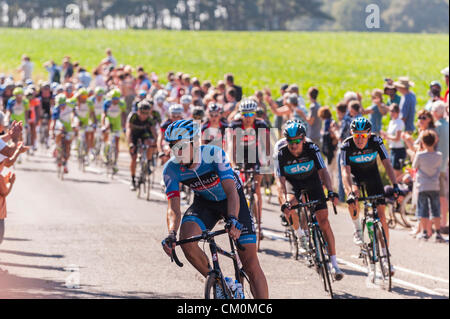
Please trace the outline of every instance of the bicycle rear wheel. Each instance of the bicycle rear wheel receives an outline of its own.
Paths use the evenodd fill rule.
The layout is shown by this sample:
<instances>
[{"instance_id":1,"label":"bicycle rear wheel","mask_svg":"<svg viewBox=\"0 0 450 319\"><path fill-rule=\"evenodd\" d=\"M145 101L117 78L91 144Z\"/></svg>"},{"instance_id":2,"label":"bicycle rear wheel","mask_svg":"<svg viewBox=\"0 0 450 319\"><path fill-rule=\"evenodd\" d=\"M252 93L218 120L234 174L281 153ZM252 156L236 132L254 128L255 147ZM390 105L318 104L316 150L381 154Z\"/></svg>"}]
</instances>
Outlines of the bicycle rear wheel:
<instances>
[{"instance_id":1,"label":"bicycle rear wheel","mask_svg":"<svg viewBox=\"0 0 450 319\"><path fill-rule=\"evenodd\" d=\"M333 298L333 294L329 272L330 262L328 254L325 250L325 242L322 234L320 230L316 227L313 231L314 240L316 247L316 261L319 268L319 274L324 285L325 291L329 293L330 297Z\"/></svg>"},{"instance_id":2,"label":"bicycle rear wheel","mask_svg":"<svg viewBox=\"0 0 450 319\"><path fill-rule=\"evenodd\" d=\"M375 251L377 255L377 261L375 265L378 269L377 273L379 273L381 281L381 287L391 292L392 286L392 281L390 269L391 267L390 261L389 250L387 246L387 241L384 230L380 222L377 222L374 226L374 231L376 231L376 240L374 241L375 245ZM385 246L385 253L383 253L382 247Z\"/></svg>"},{"instance_id":3,"label":"bicycle rear wheel","mask_svg":"<svg viewBox=\"0 0 450 319\"><path fill-rule=\"evenodd\" d=\"M233 299L233 296L226 283L222 276L218 274L215 272L210 272L207 277L205 285L205 299ZM217 286L223 292L221 296L217 290Z\"/></svg>"}]
</instances>

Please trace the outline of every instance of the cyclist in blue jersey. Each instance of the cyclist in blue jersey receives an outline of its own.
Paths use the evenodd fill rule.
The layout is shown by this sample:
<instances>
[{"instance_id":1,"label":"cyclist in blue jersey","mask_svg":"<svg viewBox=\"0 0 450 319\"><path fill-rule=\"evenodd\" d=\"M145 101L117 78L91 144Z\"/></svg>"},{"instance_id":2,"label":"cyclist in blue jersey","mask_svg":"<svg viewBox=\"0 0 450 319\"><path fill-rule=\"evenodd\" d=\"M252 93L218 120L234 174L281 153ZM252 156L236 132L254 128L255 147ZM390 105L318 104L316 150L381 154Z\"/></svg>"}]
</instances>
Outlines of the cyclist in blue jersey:
<instances>
[{"instance_id":1,"label":"cyclist in blue jersey","mask_svg":"<svg viewBox=\"0 0 450 319\"><path fill-rule=\"evenodd\" d=\"M232 226L229 231L230 237L239 241L241 245L245 247L244 251L238 250L239 256L245 271L249 277L252 292L255 298L268 298L268 290L266 278L260 266L256 251L256 236L254 227L239 178L235 174L224 151L217 146L207 145L199 146L200 138L200 126L192 120L178 120L170 125L165 132L165 139L169 143L173 156L164 166L163 174L168 200L167 220L169 235L163 242L163 248L169 256L174 248L178 229L181 223L180 234L180 240L199 235L206 229L212 230L218 221L223 218L230 222ZM206 278L210 270L207 257L197 243L191 243L180 246L189 262ZM195 195L193 204L189 207L181 220L180 193L180 183L191 188Z\"/></svg>"}]
</instances>

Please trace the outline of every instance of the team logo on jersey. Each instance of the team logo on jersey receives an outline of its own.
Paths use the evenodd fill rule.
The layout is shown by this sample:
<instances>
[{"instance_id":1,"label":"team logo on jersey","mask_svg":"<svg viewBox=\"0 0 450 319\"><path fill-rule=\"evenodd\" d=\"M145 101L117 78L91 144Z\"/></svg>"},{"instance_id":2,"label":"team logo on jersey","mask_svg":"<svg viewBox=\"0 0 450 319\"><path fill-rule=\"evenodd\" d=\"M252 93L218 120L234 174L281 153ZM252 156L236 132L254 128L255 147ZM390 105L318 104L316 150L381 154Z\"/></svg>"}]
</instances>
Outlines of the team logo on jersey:
<instances>
[{"instance_id":1,"label":"team logo on jersey","mask_svg":"<svg viewBox=\"0 0 450 319\"><path fill-rule=\"evenodd\" d=\"M371 162L375 160L377 155L377 152L374 152L374 153L358 155L354 156L350 156L349 158L351 162L358 163L358 164L367 163Z\"/></svg>"},{"instance_id":2,"label":"team logo on jersey","mask_svg":"<svg viewBox=\"0 0 450 319\"><path fill-rule=\"evenodd\" d=\"M311 161L303 163L299 163L292 165L286 166L284 167L284 171L288 174L300 174L309 172L313 169L314 165L314 161L312 159Z\"/></svg>"}]
</instances>

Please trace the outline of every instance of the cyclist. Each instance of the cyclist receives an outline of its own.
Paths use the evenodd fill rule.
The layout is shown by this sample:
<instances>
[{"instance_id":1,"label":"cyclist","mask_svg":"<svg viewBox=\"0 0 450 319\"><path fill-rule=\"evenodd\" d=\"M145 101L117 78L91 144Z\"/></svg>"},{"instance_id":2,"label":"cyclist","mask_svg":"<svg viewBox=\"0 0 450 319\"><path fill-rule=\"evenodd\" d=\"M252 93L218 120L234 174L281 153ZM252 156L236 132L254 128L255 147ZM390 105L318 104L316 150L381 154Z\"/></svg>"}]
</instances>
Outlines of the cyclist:
<instances>
[{"instance_id":1,"label":"cyclist","mask_svg":"<svg viewBox=\"0 0 450 319\"><path fill-rule=\"evenodd\" d=\"M36 151L36 125L39 119L40 113L40 100L36 97L36 93L34 88L31 84L24 92L26 97L29 102L30 111L29 114L28 123L30 130L30 139L31 147L30 147L33 152Z\"/></svg>"},{"instance_id":2,"label":"cyclist","mask_svg":"<svg viewBox=\"0 0 450 319\"><path fill-rule=\"evenodd\" d=\"M210 143L219 147L224 148L225 146L225 136L226 128L228 128L228 124L224 118L221 118L222 110L221 106L213 102L208 105L207 112L207 118L206 122L202 125L202 144L206 145Z\"/></svg>"},{"instance_id":3,"label":"cyclist","mask_svg":"<svg viewBox=\"0 0 450 319\"><path fill-rule=\"evenodd\" d=\"M294 222L294 226L298 231L300 242L305 245L306 234L299 225L298 216L290 207L298 204L302 191L306 191L310 200L319 200L323 202L316 206L314 213L328 245L328 251L332 266L331 272L336 280L341 280L344 276L344 274L337 265L335 241L334 235L328 219L328 212L325 195L323 189L323 185L328 189L328 197L336 206L338 202L337 194L332 191L331 179L320 152L319 147L306 137L306 129L304 125L297 121L292 121L284 128L283 133L286 139L287 145L283 146L279 149L275 166L275 171L277 182L280 192L279 196L286 201L281 207L288 221L291 217Z\"/></svg>"},{"instance_id":4,"label":"cyclist","mask_svg":"<svg viewBox=\"0 0 450 319\"><path fill-rule=\"evenodd\" d=\"M201 234L205 229L212 229L221 218L225 218L231 225L229 235L245 247L245 251L237 250L245 271L249 275L251 289L255 298L268 298L268 289L266 279L259 263L256 251L256 238L253 224L239 178L234 173L224 151L216 146L206 145L200 146L199 135L200 127L192 120L180 120L170 124L165 133L165 140L169 142L174 156L165 164L163 173L168 201L167 220L169 235L163 242L163 248L169 256L174 248L181 217L180 198L180 182L190 188L195 192L194 202L185 213L181 222L180 239L184 239ZM196 242L180 246L189 262L206 278L210 270L207 257ZM221 288L217 284L216 287L220 294Z\"/></svg>"},{"instance_id":5,"label":"cyclist","mask_svg":"<svg viewBox=\"0 0 450 319\"><path fill-rule=\"evenodd\" d=\"M21 121L26 129L22 131L25 136L27 130L29 129L28 124L28 120L30 115L30 111L29 100L24 97L24 91L22 87L16 87L13 91L13 95L8 101L6 105L5 122L8 126L14 120L18 122ZM22 135L20 142L24 140Z\"/></svg>"},{"instance_id":6,"label":"cyclist","mask_svg":"<svg viewBox=\"0 0 450 319\"><path fill-rule=\"evenodd\" d=\"M157 146L158 148L159 158L161 158L161 165L164 165L170 157L170 150L165 142L164 136L166 131L170 124L174 122L183 118L183 107L178 104L174 104L170 106L170 107L168 112L169 116L168 120L163 123L160 127L160 131L158 137Z\"/></svg>"},{"instance_id":7,"label":"cyclist","mask_svg":"<svg viewBox=\"0 0 450 319\"><path fill-rule=\"evenodd\" d=\"M72 125L73 119L73 106L68 104L65 94L60 94L56 96L55 101L56 104L52 110L52 119L50 125L50 129L51 137L55 139L55 143L61 150L62 144L62 138L65 132L65 137L66 141L65 146L65 157L62 164L64 168L64 173L68 174L67 163L70 157L70 152L71 144L73 137Z\"/></svg>"},{"instance_id":8,"label":"cyclist","mask_svg":"<svg viewBox=\"0 0 450 319\"><path fill-rule=\"evenodd\" d=\"M155 141L155 137L157 136L155 126L157 121L150 116L151 108L149 101L143 100L137 104L137 112L130 114L127 121L126 131L126 135L129 147L129 150L131 157L130 171L131 175L131 184L130 189L135 192L136 188L136 182L135 177L136 173L137 149L138 140L140 139L142 143L148 146L147 153L148 168L150 174L151 161L156 144Z\"/></svg>"},{"instance_id":9,"label":"cyclist","mask_svg":"<svg viewBox=\"0 0 450 319\"><path fill-rule=\"evenodd\" d=\"M232 159L233 167L236 167L237 160L239 160L239 164L243 164L241 168L245 170L255 170L255 201L257 214L256 218L258 223L261 224L262 203L261 184L262 176L259 171L261 164L259 154L262 147L266 146L266 155L270 150L270 139L269 128L264 121L256 120L256 111L258 107L256 101L250 99L246 99L241 101L239 105L240 119L233 121L230 125L233 134L232 141ZM262 233L259 233L260 239L262 239Z\"/></svg>"},{"instance_id":10,"label":"cyclist","mask_svg":"<svg viewBox=\"0 0 450 319\"><path fill-rule=\"evenodd\" d=\"M180 97L180 103L183 107L183 118L187 119L192 118L192 112L191 108L192 100L192 96L187 94Z\"/></svg>"},{"instance_id":11,"label":"cyclist","mask_svg":"<svg viewBox=\"0 0 450 319\"><path fill-rule=\"evenodd\" d=\"M358 117L352 121L350 128L351 136L345 139L341 147L340 159L342 170L342 180L347 196L347 202L349 205L349 210L354 226L354 242L357 246L363 244L361 220L359 218L359 211L358 198L360 195L358 186L364 185L368 196L381 195L385 194L377 163L377 155L379 155L387 174L393 185L393 188L396 195L400 194L400 190L396 182L395 174L389 158L388 153L381 138L371 132L372 126L371 122L367 119L363 117ZM380 220L382 224L389 246L389 229L386 220L385 213L385 201L383 199L378 202L377 208ZM394 268L391 264L391 275L394 275Z\"/></svg>"},{"instance_id":12,"label":"cyclist","mask_svg":"<svg viewBox=\"0 0 450 319\"><path fill-rule=\"evenodd\" d=\"M86 154L89 154L94 145L94 130L93 126L95 122L95 113L94 104L88 97L88 91L84 88L80 88L76 93L74 97L76 101L77 105L75 109L75 114L79 121L77 121L79 125L76 126L74 130L77 137L80 130L84 128L85 139L87 150Z\"/></svg>"},{"instance_id":13,"label":"cyclist","mask_svg":"<svg viewBox=\"0 0 450 319\"><path fill-rule=\"evenodd\" d=\"M121 92L117 89L112 89L109 94L109 98L105 101L103 106L102 123L102 130L104 133L104 141L106 146L108 142L110 134L115 137L115 143L113 146L115 151L114 154L114 164L113 171L116 172L118 171L117 166L117 158L119 151L119 139L123 126L125 129L126 115L126 106L125 102L121 98Z\"/></svg>"},{"instance_id":14,"label":"cyclist","mask_svg":"<svg viewBox=\"0 0 450 319\"><path fill-rule=\"evenodd\" d=\"M202 123L204 118L205 114L203 107L199 106L194 106L192 109L192 119L193 119L201 123Z\"/></svg>"}]
</instances>

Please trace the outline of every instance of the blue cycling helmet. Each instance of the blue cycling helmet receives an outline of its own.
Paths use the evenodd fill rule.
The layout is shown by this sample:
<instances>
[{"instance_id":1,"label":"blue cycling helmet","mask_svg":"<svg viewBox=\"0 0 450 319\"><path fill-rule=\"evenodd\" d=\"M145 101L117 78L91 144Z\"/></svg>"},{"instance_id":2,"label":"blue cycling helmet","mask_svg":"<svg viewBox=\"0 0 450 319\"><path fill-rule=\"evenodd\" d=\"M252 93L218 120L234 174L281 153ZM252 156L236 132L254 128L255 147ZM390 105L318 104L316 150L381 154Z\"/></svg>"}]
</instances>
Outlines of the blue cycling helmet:
<instances>
[{"instance_id":1,"label":"blue cycling helmet","mask_svg":"<svg viewBox=\"0 0 450 319\"><path fill-rule=\"evenodd\" d=\"M351 131L368 131L370 132L372 128L372 123L367 119L363 117L359 117L355 119L352 122L350 127Z\"/></svg>"},{"instance_id":2,"label":"blue cycling helmet","mask_svg":"<svg viewBox=\"0 0 450 319\"><path fill-rule=\"evenodd\" d=\"M169 125L169 126L165 132L165 140L169 142L178 141L182 139L187 139L192 140L199 132L199 125L191 119L192 120L180 120L176 121Z\"/></svg>"},{"instance_id":3,"label":"blue cycling helmet","mask_svg":"<svg viewBox=\"0 0 450 319\"><path fill-rule=\"evenodd\" d=\"M306 129L305 127L300 121L296 120L292 120L287 122L283 131L283 135L287 138L293 138L299 136L306 136Z\"/></svg>"}]
</instances>

